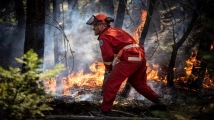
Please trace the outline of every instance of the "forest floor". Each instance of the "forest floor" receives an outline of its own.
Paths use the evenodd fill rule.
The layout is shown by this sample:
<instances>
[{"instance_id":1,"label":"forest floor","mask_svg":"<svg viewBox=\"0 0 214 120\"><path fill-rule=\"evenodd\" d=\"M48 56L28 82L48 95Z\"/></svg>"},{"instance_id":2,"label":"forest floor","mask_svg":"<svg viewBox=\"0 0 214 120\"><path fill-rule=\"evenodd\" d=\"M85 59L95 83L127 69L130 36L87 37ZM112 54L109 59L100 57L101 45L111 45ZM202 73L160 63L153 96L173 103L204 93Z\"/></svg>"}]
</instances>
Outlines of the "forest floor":
<instances>
[{"instance_id":1,"label":"forest floor","mask_svg":"<svg viewBox=\"0 0 214 120\"><path fill-rule=\"evenodd\" d=\"M178 119L187 120L191 119L198 120L212 120L214 117L214 94L213 90L209 89L205 89L199 92L195 90L187 89L184 87L177 87L176 91L177 92L170 96L170 100L164 99L166 100L167 110L165 111L157 111L153 103L148 103L148 100L129 100L121 99L117 100L113 106L113 111L109 114L105 116L99 114L93 113L100 111L100 107L101 103L100 101L74 101L69 97L51 98L45 102L54 109L51 111L45 112L45 119L52 120L63 120L67 119L74 120L80 120L78 119L85 120L104 120L102 119L109 120L129 120L160 119L174 120Z\"/></svg>"}]
</instances>

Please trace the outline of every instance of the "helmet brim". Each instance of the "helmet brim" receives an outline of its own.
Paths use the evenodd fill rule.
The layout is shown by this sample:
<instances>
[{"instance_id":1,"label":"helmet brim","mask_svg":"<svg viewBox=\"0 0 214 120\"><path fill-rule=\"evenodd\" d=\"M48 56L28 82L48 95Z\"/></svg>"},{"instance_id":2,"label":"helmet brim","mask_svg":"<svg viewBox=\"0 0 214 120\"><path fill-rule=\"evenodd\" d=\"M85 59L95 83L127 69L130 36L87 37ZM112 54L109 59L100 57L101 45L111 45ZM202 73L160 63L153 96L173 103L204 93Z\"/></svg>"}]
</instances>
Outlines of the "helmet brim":
<instances>
[{"instance_id":1,"label":"helmet brim","mask_svg":"<svg viewBox=\"0 0 214 120\"><path fill-rule=\"evenodd\" d=\"M85 23L88 25L92 25L94 22L94 17L96 16L92 15L90 19Z\"/></svg>"},{"instance_id":2,"label":"helmet brim","mask_svg":"<svg viewBox=\"0 0 214 120\"><path fill-rule=\"evenodd\" d=\"M92 15L90 19L86 22L87 25L91 25L98 24L103 21L98 19L93 15Z\"/></svg>"}]
</instances>

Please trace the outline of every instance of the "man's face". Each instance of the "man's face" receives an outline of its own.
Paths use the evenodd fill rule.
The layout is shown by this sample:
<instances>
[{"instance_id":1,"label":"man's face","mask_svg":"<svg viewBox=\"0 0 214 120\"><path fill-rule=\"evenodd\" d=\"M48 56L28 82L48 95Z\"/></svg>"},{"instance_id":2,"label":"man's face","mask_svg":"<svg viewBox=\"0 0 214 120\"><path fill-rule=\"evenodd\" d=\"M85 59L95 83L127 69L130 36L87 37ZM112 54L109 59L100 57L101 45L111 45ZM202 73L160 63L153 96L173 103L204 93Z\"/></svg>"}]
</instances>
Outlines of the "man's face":
<instances>
[{"instance_id":1,"label":"man's face","mask_svg":"<svg viewBox=\"0 0 214 120\"><path fill-rule=\"evenodd\" d=\"M95 36L99 35L101 31L100 30L100 25L99 24L95 24L94 26L93 24L93 28Z\"/></svg>"}]
</instances>

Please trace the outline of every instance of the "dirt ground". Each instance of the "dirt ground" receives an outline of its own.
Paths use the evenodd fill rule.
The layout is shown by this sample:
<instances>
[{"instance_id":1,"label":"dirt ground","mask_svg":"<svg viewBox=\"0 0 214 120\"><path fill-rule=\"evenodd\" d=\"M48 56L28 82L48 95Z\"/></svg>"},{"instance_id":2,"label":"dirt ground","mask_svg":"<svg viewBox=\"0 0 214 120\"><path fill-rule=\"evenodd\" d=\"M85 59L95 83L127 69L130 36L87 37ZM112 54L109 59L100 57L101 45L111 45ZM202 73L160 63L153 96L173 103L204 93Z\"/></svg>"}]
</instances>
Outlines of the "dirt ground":
<instances>
[{"instance_id":1,"label":"dirt ground","mask_svg":"<svg viewBox=\"0 0 214 120\"><path fill-rule=\"evenodd\" d=\"M213 104L214 98L214 94L213 90L204 90L200 92L194 90L188 89L182 86L177 86L177 91L170 90L175 93L170 93L171 95L166 100L165 98L167 107L166 111L157 111L155 105L147 100L129 100L121 99L117 97L113 106L113 111L106 117L117 117L115 118L110 118L115 120L118 119L124 120L141 118L142 119L149 119L147 118L156 119L166 119L170 120L183 119L191 119L202 120L200 119L212 120L214 117L214 108ZM47 104L53 108L53 110L44 112L45 116L58 116L57 120L63 116L68 119L74 119L72 120L78 119L70 116L78 116L81 119L88 119L92 117L100 117L100 114L94 114L94 110L96 112L100 111L101 97L100 97L94 101L76 101L74 98L67 96L62 97L52 98L46 101ZM165 93L167 97L167 89ZM103 118L98 118L101 119Z\"/></svg>"}]
</instances>

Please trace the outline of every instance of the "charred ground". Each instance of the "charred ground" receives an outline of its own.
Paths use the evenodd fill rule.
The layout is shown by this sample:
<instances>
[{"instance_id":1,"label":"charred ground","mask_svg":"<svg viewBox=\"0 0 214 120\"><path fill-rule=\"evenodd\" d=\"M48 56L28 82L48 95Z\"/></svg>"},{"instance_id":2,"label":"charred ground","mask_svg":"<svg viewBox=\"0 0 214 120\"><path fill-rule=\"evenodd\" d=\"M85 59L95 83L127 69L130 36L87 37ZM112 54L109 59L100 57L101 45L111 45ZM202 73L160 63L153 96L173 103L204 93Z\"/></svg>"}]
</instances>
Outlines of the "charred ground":
<instances>
[{"instance_id":1,"label":"charred ground","mask_svg":"<svg viewBox=\"0 0 214 120\"><path fill-rule=\"evenodd\" d=\"M213 89L204 89L199 91L185 88L183 83L178 83L183 86L178 86L173 90L169 96L167 91L164 91L166 95L164 99L167 105L167 111L157 111L154 104L146 102L146 100L128 100L117 98L117 103L113 107L113 112L106 117L116 117L113 119L134 119L139 118L144 119L148 118L155 119L174 119L172 120L179 119L202 119L211 120L214 116L214 105L213 107L214 96ZM81 119L88 119L92 117L101 117L97 114L93 114L92 110L93 111L99 111L101 102L99 101L76 101L70 97L62 97L58 98L52 98L45 101L47 104L53 108L53 110L44 113L47 118L53 116L48 119L78 119L73 117L77 115ZM68 115L70 117L64 117ZM62 118L60 117L65 116Z\"/></svg>"}]
</instances>

